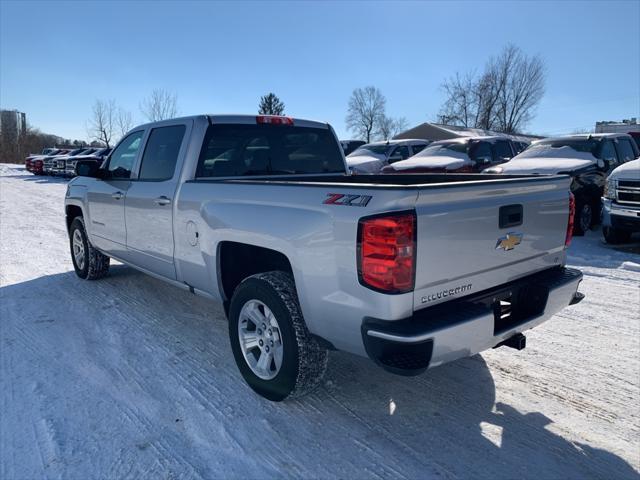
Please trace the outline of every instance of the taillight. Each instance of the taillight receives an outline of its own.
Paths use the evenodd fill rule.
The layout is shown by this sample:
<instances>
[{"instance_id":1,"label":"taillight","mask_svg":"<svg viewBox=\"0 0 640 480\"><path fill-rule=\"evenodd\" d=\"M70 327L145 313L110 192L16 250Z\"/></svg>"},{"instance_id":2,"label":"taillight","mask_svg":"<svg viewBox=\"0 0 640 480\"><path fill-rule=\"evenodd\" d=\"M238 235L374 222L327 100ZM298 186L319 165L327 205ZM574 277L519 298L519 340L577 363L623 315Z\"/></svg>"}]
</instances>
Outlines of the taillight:
<instances>
[{"instance_id":1,"label":"taillight","mask_svg":"<svg viewBox=\"0 0 640 480\"><path fill-rule=\"evenodd\" d=\"M565 240L565 247L569 247L572 240L573 234L574 225L575 209L575 197L573 193L570 193L569 200L569 212L567 228Z\"/></svg>"},{"instance_id":2,"label":"taillight","mask_svg":"<svg viewBox=\"0 0 640 480\"><path fill-rule=\"evenodd\" d=\"M287 125L293 125L293 119L290 117L279 116L269 115L261 115L256 117L256 122L259 124Z\"/></svg>"},{"instance_id":3,"label":"taillight","mask_svg":"<svg viewBox=\"0 0 640 480\"><path fill-rule=\"evenodd\" d=\"M360 282L367 287L387 293L405 293L413 290L415 277L416 233L416 217L415 212L404 212L381 216L371 217L360 220L358 230L358 271Z\"/></svg>"}]
</instances>

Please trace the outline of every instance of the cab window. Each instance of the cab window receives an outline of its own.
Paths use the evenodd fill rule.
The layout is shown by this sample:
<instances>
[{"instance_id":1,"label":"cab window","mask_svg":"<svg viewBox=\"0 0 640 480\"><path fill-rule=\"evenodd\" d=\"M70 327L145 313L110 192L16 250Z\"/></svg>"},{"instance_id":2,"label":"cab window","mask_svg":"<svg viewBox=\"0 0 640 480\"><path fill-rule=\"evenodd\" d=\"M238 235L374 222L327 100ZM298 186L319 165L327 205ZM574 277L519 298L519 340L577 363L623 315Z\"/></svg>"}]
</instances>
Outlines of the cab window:
<instances>
[{"instance_id":1,"label":"cab window","mask_svg":"<svg viewBox=\"0 0 640 480\"><path fill-rule=\"evenodd\" d=\"M487 163L491 162L492 158L492 153L490 144L486 142L479 142L474 145L471 155L471 160L478 162L479 161L483 163Z\"/></svg>"},{"instance_id":2,"label":"cab window","mask_svg":"<svg viewBox=\"0 0 640 480\"><path fill-rule=\"evenodd\" d=\"M618 153L620 158L620 162L625 162L633 160L635 156L633 148L630 142L627 138L619 138L617 144Z\"/></svg>"},{"instance_id":3,"label":"cab window","mask_svg":"<svg viewBox=\"0 0 640 480\"><path fill-rule=\"evenodd\" d=\"M174 175L176 165L180 149L186 129L184 125L170 126L155 128L151 131L143 154L139 177L140 180L162 181L171 179Z\"/></svg>"},{"instance_id":4,"label":"cab window","mask_svg":"<svg viewBox=\"0 0 640 480\"><path fill-rule=\"evenodd\" d=\"M618 160L616 156L616 151L613 142L609 141L610 140L605 140L602 145L601 153L600 154L600 158L608 162L610 167L610 168L614 168L618 165Z\"/></svg>"},{"instance_id":5,"label":"cab window","mask_svg":"<svg viewBox=\"0 0 640 480\"><path fill-rule=\"evenodd\" d=\"M509 160L513 157L512 149L507 141L496 141L493 147L493 158L494 162L501 163L505 162Z\"/></svg>"},{"instance_id":6,"label":"cab window","mask_svg":"<svg viewBox=\"0 0 640 480\"><path fill-rule=\"evenodd\" d=\"M113 178L130 178L132 168L136 158L137 153L140 147L144 131L138 131L130 134L117 146L110 157L107 169Z\"/></svg>"}]
</instances>

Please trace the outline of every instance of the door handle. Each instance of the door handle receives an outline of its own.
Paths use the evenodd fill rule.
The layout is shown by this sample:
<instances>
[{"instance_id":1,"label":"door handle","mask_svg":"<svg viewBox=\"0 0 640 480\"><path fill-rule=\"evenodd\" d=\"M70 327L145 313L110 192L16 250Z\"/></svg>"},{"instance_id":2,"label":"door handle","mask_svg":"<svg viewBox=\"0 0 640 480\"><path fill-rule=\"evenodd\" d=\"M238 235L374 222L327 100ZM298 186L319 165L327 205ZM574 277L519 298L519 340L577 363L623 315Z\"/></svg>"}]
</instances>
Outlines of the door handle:
<instances>
[{"instance_id":1,"label":"door handle","mask_svg":"<svg viewBox=\"0 0 640 480\"><path fill-rule=\"evenodd\" d=\"M169 205L171 203L171 199L165 196L160 196L154 200L154 203L161 206Z\"/></svg>"},{"instance_id":2,"label":"door handle","mask_svg":"<svg viewBox=\"0 0 640 480\"><path fill-rule=\"evenodd\" d=\"M112 198L116 200L120 200L123 196L123 193L119 191L116 192L112 194Z\"/></svg>"}]
</instances>

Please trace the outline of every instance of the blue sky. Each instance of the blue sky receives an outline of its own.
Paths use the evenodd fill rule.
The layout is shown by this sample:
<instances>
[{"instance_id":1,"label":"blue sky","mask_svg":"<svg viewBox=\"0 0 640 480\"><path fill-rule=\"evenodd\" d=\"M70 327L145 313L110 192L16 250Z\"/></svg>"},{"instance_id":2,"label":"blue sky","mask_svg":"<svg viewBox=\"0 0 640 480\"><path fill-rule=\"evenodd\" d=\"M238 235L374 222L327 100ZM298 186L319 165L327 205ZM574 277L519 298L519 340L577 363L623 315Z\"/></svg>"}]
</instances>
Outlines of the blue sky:
<instances>
[{"instance_id":1,"label":"blue sky","mask_svg":"<svg viewBox=\"0 0 640 480\"><path fill-rule=\"evenodd\" d=\"M70 138L87 138L85 125L95 98L113 98L140 122L139 102L156 87L177 93L180 113L255 113L259 96L273 90L286 104L286 114L329 121L341 137L349 137L344 124L348 99L354 88L373 84L385 93L389 115L406 117L411 125L434 119L443 100L442 81L457 71L480 70L488 58L511 41L529 54L541 54L547 65L546 95L527 131L553 135L593 127L595 121L640 117L640 1L526 2L340 2L306 3L287 2L233 3L211 2L37 2L0 0L0 106L27 112L28 122L44 131Z\"/></svg>"}]
</instances>

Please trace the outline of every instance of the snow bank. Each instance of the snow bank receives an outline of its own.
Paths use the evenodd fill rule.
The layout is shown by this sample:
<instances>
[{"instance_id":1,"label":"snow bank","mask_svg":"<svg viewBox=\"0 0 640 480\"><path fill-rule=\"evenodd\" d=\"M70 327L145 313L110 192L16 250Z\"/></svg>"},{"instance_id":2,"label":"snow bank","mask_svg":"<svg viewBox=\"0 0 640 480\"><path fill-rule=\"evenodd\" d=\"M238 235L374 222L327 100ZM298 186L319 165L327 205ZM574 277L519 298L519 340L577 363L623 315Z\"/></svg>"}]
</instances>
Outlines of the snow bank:
<instances>
[{"instance_id":1,"label":"snow bank","mask_svg":"<svg viewBox=\"0 0 640 480\"><path fill-rule=\"evenodd\" d=\"M474 478L639 478L638 429L640 422L640 326L637 315L640 272L619 267L624 262L639 264L638 245L618 250L604 245L597 231L575 239L568 252L570 264L586 272L580 288L586 299L527 334L527 348L519 353L504 347L430 370L419 377L393 376L366 359L333 351L325 383L314 394L275 405L255 395L239 375L229 347L228 326L222 306L115 263L109 277L95 282L81 281L73 274L64 217L65 181L32 175L19 166L0 166L0 479L7 480L53 478L86 479L100 478L183 479L224 478L396 478L447 479Z\"/></svg>"}]
</instances>

